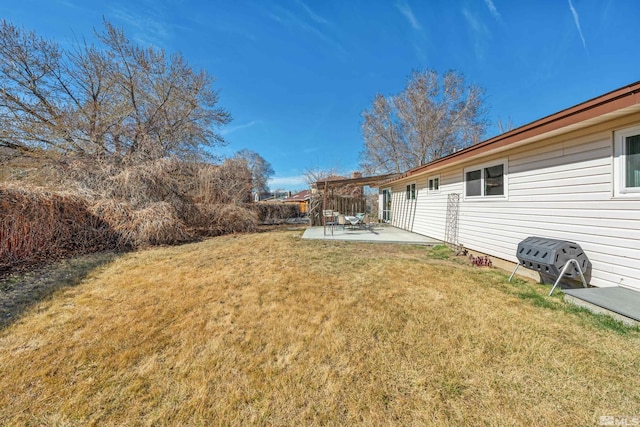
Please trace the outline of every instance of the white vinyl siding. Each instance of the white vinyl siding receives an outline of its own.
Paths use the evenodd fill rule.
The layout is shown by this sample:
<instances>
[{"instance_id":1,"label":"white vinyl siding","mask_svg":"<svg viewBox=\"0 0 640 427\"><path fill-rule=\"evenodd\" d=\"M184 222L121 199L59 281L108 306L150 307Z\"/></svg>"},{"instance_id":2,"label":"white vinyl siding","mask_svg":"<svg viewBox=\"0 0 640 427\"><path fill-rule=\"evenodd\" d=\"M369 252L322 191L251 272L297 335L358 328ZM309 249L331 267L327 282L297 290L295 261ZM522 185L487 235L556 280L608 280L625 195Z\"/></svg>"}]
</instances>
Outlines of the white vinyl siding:
<instances>
[{"instance_id":1,"label":"white vinyl siding","mask_svg":"<svg viewBox=\"0 0 640 427\"><path fill-rule=\"evenodd\" d=\"M463 164L438 170L440 177L440 193L420 192L414 209L406 209L399 227L442 240L446 233L447 198L450 193L460 194L458 229L459 242L468 248L516 262L515 252L519 242L529 236L539 236L577 242L585 251L593 265L591 284L597 286L612 286L619 285L640 290L640 197L614 198L614 125L593 128L511 149ZM508 180L508 197L491 199L490 204L485 197L465 198L465 172L486 165L499 163L505 159L505 175ZM418 175L414 177L419 187L429 186L426 176L434 173L427 171L424 178ZM635 114L636 123L640 122L640 115ZM397 206L392 206L395 215Z\"/></svg>"},{"instance_id":2,"label":"white vinyl siding","mask_svg":"<svg viewBox=\"0 0 640 427\"><path fill-rule=\"evenodd\" d=\"M440 179L440 192L420 191L423 189L428 189L428 180L426 176L419 176L416 181L417 197L415 203L408 202L405 197L393 197L392 202L392 225L404 229L422 234L439 239L444 239L444 235L447 199L447 194L442 191L448 177L447 175L439 175ZM393 194L405 191L406 183L394 183Z\"/></svg>"},{"instance_id":3,"label":"white vinyl siding","mask_svg":"<svg viewBox=\"0 0 640 427\"><path fill-rule=\"evenodd\" d=\"M414 226L414 222L416 213L416 209L418 200L407 199L407 184L392 185L391 192L391 201L392 199L391 217L392 225L407 230L412 230ZM416 197L420 196L421 192L417 190L418 186L416 184Z\"/></svg>"}]
</instances>

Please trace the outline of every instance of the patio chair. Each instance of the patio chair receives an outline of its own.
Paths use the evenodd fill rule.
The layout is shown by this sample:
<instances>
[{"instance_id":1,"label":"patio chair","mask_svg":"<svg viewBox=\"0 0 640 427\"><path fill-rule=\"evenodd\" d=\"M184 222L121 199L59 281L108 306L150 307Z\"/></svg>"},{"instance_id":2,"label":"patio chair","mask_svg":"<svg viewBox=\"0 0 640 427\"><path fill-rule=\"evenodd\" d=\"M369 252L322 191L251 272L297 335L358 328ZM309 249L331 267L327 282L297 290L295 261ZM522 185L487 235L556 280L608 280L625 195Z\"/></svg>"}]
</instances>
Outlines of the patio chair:
<instances>
[{"instance_id":1,"label":"patio chair","mask_svg":"<svg viewBox=\"0 0 640 427\"><path fill-rule=\"evenodd\" d=\"M335 225L336 219L336 215L337 217L340 213L332 210L323 210L324 221L325 225Z\"/></svg>"},{"instance_id":2,"label":"patio chair","mask_svg":"<svg viewBox=\"0 0 640 427\"><path fill-rule=\"evenodd\" d=\"M344 214L339 214L337 218L337 224L338 226L342 226L342 228L344 231L347 224L347 222Z\"/></svg>"},{"instance_id":3,"label":"patio chair","mask_svg":"<svg viewBox=\"0 0 640 427\"><path fill-rule=\"evenodd\" d=\"M372 227L371 226L369 214L365 214L361 220L360 223L360 225L363 229L368 230Z\"/></svg>"}]
</instances>

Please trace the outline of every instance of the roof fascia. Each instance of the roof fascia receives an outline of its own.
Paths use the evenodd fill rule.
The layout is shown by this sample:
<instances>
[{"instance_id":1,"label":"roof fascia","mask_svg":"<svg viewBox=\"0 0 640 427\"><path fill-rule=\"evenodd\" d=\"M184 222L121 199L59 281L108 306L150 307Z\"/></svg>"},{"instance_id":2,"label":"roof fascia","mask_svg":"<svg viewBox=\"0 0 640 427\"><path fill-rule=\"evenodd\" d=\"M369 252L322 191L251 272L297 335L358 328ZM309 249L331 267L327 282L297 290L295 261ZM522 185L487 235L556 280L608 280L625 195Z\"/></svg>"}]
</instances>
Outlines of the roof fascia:
<instances>
[{"instance_id":1,"label":"roof fascia","mask_svg":"<svg viewBox=\"0 0 640 427\"><path fill-rule=\"evenodd\" d=\"M557 135L575 130L579 128L605 121L616 112L633 107L640 107L640 81L605 94L517 128L418 167L410 170L396 177L381 183L383 185L406 179L415 175L425 173L477 157L492 154L519 144L529 143L542 139L547 135L552 134ZM583 126L579 126L582 122Z\"/></svg>"}]
</instances>

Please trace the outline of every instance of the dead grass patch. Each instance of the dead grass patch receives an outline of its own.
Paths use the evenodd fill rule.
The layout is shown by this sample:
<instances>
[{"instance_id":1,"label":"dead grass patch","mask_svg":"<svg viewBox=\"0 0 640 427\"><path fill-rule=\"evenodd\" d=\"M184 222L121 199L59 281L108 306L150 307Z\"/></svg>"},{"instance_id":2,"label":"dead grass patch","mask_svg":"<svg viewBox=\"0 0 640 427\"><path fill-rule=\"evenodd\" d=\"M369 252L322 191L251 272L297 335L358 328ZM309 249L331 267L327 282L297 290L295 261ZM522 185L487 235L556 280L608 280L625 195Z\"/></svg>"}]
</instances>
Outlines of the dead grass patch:
<instances>
[{"instance_id":1,"label":"dead grass patch","mask_svg":"<svg viewBox=\"0 0 640 427\"><path fill-rule=\"evenodd\" d=\"M18 322L0 332L0 424L105 425L139 424L148 425L354 425L597 425L599 415L640 414L640 389L637 385L639 332L632 330L625 334L596 326L589 314L540 307L512 292L505 274L462 266L448 260L434 260L425 249L406 246L300 241L300 232L277 231L247 235L226 236L178 247L158 248L127 254L88 277L78 286L58 291L53 298L36 305Z\"/></svg>"}]
</instances>

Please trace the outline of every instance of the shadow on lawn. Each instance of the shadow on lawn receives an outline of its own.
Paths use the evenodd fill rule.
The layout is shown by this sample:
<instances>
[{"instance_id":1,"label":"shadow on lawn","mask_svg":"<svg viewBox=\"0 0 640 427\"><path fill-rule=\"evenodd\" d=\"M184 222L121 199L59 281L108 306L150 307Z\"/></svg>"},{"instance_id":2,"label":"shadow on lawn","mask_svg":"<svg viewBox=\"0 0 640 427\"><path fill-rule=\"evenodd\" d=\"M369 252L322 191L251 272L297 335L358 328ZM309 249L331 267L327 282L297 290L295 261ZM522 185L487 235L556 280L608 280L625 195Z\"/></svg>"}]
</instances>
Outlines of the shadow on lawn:
<instances>
[{"instance_id":1,"label":"shadow on lawn","mask_svg":"<svg viewBox=\"0 0 640 427\"><path fill-rule=\"evenodd\" d=\"M121 255L121 253L111 252L101 252L63 260L41 267L37 267L31 271L15 273L0 278L0 331L19 319L26 310L33 305L45 299L59 289L78 285L92 271L97 268L113 261Z\"/></svg>"}]
</instances>

